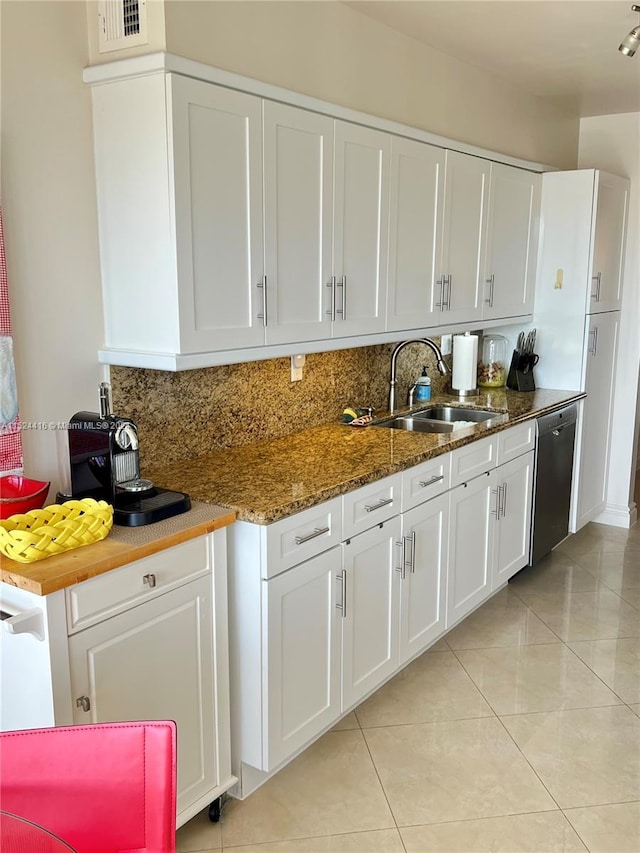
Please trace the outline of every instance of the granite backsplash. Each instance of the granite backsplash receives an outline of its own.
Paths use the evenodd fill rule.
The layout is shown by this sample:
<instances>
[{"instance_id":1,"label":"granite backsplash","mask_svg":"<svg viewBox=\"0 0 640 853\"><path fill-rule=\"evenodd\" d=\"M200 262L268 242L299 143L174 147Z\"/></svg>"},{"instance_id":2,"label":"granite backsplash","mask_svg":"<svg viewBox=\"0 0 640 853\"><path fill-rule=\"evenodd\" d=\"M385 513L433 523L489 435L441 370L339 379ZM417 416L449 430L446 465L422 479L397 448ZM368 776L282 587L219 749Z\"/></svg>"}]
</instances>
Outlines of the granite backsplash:
<instances>
[{"instance_id":1,"label":"granite backsplash","mask_svg":"<svg viewBox=\"0 0 640 853\"><path fill-rule=\"evenodd\" d=\"M302 381L291 382L289 357L177 372L118 367L111 367L113 411L136 421L139 430L141 470L199 456L213 450L243 445L257 440L282 437L303 429L340 419L345 406L372 406L379 411L387 410L390 360L395 343L306 355ZM434 393L445 392L451 376L441 377L437 371L433 354L420 344L406 348L398 359L397 398L399 406L405 402L408 389L420 374L425 363L432 380ZM444 358L451 367L451 355Z\"/></svg>"}]
</instances>

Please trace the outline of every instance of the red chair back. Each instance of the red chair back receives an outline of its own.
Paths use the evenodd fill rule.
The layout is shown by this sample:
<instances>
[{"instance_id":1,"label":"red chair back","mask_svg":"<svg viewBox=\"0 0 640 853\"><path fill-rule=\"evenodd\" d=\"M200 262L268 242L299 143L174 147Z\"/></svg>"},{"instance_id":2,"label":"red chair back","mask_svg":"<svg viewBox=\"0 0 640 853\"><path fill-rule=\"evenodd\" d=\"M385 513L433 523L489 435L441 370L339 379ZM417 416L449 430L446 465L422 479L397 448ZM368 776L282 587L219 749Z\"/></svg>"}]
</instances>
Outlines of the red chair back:
<instances>
[{"instance_id":1,"label":"red chair back","mask_svg":"<svg viewBox=\"0 0 640 853\"><path fill-rule=\"evenodd\" d=\"M80 853L171 853L175 851L176 807L176 726L172 721L154 721L87 725L6 732L0 734L0 806L2 810L30 820L56 834Z\"/></svg>"}]
</instances>

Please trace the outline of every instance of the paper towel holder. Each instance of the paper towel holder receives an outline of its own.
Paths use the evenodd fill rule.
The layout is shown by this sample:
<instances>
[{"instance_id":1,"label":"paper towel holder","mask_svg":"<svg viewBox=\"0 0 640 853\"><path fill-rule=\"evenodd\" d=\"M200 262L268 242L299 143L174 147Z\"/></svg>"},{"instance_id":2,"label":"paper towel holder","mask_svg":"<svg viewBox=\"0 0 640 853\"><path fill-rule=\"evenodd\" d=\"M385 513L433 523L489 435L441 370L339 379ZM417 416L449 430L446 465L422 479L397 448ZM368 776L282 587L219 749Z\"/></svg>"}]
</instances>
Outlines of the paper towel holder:
<instances>
[{"instance_id":1,"label":"paper towel holder","mask_svg":"<svg viewBox=\"0 0 640 853\"><path fill-rule=\"evenodd\" d=\"M453 368L451 374L451 384L449 389L452 395L456 396L461 400L479 396L480 391L477 385L477 355L478 335L471 335L468 331L463 334L453 336ZM459 384L467 384L476 386L471 388L455 388L453 384L456 380L457 367L456 356L459 343L461 351L464 343L465 349L468 349L467 344L471 345L471 351L463 353L469 362L467 365L469 376L462 379L458 374L458 380Z\"/></svg>"}]
</instances>

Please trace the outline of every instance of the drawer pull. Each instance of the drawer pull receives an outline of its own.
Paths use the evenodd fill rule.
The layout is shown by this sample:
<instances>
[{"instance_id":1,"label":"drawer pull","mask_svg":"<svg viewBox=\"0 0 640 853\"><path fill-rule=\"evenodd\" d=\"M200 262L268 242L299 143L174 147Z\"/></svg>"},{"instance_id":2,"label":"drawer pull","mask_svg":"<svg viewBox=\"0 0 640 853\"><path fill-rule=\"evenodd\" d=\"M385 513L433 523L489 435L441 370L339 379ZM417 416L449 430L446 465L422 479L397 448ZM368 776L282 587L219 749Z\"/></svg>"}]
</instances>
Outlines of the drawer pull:
<instances>
[{"instance_id":1,"label":"drawer pull","mask_svg":"<svg viewBox=\"0 0 640 853\"><path fill-rule=\"evenodd\" d=\"M428 481L419 481L420 487L427 487L443 480L444 480L444 475L435 476L431 477Z\"/></svg>"},{"instance_id":2,"label":"drawer pull","mask_svg":"<svg viewBox=\"0 0 640 853\"><path fill-rule=\"evenodd\" d=\"M401 562L399 567L395 567L395 571L399 573L403 581L405 578L406 567L407 563L406 558L406 541L407 537L403 537L403 539L395 542L395 545L401 549Z\"/></svg>"},{"instance_id":3,"label":"drawer pull","mask_svg":"<svg viewBox=\"0 0 640 853\"><path fill-rule=\"evenodd\" d=\"M393 498L386 499L381 499L377 504L371 505L365 505L365 509L367 513L371 512L393 503Z\"/></svg>"},{"instance_id":4,"label":"drawer pull","mask_svg":"<svg viewBox=\"0 0 640 853\"><path fill-rule=\"evenodd\" d=\"M295 536L295 542L298 546L329 532L330 528L327 526L322 528L314 528L313 532L304 536Z\"/></svg>"},{"instance_id":5,"label":"drawer pull","mask_svg":"<svg viewBox=\"0 0 640 853\"><path fill-rule=\"evenodd\" d=\"M156 574L150 573L143 576L143 583L149 586L149 588L155 588L157 583L156 578Z\"/></svg>"}]
</instances>

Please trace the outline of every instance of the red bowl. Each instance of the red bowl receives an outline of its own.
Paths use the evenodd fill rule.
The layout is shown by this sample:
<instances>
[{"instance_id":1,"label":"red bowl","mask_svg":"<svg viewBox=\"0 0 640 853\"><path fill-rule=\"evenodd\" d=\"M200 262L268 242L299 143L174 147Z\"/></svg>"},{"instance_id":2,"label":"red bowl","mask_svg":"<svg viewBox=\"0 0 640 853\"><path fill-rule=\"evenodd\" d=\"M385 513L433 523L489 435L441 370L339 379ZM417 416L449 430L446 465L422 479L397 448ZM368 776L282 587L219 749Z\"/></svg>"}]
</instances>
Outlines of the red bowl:
<instances>
[{"instance_id":1,"label":"red bowl","mask_svg":"<svg viewBox=\"0 0 640 853\"><path fill-rule=\"evenodd\" d=\"M40 508L44 505L51 483L27 478L21 475L5 475L0 478L0 519L5 519L15 514L22 514L34 509Z\"/></svg>"}]
</instances>

